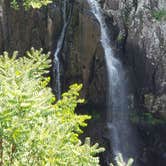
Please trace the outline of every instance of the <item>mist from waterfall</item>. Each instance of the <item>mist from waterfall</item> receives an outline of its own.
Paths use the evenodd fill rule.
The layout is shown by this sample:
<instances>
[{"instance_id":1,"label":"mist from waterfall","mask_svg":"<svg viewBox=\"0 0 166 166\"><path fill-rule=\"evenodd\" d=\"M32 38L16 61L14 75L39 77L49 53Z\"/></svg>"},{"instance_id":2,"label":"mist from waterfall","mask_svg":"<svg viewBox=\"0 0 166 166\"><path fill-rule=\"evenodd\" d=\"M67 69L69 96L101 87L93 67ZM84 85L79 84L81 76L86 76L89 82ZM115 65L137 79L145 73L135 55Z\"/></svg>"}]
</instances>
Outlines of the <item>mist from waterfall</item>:
<instances>
[{"instance_id":1,"label":"mist from waterfall","mask_svg":"<svg viewBox=\"0 0 166 166\"><path fill-rule=\"evenodd\" d=\"M125 74L124 69L122 64L114 55L111 45L108 32L108 28L106 24L102 9L100 6L99 2L96 0L87 0L91 9L92 12L96 18L100 26L101 36L101 43L105 54L105 58L108 76L108 87L109 85L108 99L107 124L107 126L110 132L110 138L111 146L113 153L114 156L117 156L118 153L122 153L124 159L128 159L130 157L136 157L136 152L134 131L130 123L129 117L128 100L128 95L127 91L128 87L127 82L125 79Z\"/></svg>"}]
</instances>

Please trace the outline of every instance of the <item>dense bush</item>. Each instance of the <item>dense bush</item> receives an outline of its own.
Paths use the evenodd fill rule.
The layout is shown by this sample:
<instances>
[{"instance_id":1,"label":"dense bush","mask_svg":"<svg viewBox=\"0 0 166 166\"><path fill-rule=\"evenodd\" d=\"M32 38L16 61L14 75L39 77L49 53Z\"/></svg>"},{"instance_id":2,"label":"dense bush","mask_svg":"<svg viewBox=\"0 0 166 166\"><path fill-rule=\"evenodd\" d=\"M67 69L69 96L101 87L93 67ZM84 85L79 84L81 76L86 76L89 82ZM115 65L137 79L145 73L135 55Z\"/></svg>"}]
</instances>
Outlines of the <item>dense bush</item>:
<instances>
[{"instance_id":1,"label":"dense bush","mask_svg":"<svg viewBox=\"0 0 166 166\"><path fill-rule=\"evenodd\" d=\"M161 21L163 20L166 21L166 9L160 9L162 10L154 11L153 10L152 15L156 20Z\"/></svg>"},{"instance_id":2,"label":"dense bush","mask_svg":"<svg viewBox=\"0 0 166 166\"><path fill-rule=\"evenodd\" d=\"M48 72L50 65L49 54L43 54L41 50L39 52L33 49L24 57L16 58L17 54L16 51L11 58L5 51L4 55L0 56L0 132L0 165L9 165L40 166L44 165L51 166L66 166L92 166L98 165L99 159L95 155L104 149L98 148L97 144L90 146L90 142L88 138L83 145L78 138L78 136L81 132L80 126L86 126L85 120L89 119L90 117L86 115L78 115L74 113L74 111L78 103L82 103L84 101L78 98L81 85L73 84L70 88L68 92L63 94L61 101L56 102L50 88L46 86L49 81L49 77L44 77Z\"/></svg>"},{"instance_id":3,"label":"dense bush","mask_svg":"<svg viewBox=\"0 0 166 166\"><path fill-rule=\"evenodd\" d=\"M16 9L18 9L20 6L20 2L22 2L21 5L22 5L26 8L24 9L29 9L30 7L35 8L42 8L40 7L45 6L52 2L52 0L25 0L21 1L15 0L11 0L11 5Z\"/></svg>"}]
</instances>

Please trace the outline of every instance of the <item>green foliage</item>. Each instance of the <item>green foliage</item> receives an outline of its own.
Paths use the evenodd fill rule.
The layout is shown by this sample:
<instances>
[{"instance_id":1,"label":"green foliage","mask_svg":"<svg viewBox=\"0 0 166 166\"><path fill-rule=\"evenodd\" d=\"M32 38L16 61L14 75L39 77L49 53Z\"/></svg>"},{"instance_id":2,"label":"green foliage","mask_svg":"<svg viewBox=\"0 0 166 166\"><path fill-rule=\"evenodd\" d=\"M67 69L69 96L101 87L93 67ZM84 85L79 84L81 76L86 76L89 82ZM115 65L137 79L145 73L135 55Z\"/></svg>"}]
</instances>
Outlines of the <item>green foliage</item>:
<instances>
[{"instance_id":1,"label":"green foliage","mask_svg":"<svg viewBox=\"0 0 166 166\"><path fill-rule=\"evenodd\" d=\"M49 4L50 3L52 3L52 0L23 0L22 5L26 8L24 9L29 9L30 7L34 8L38 8L38 9L42 7L43 6L45 6ZM17 0L11 0L11 4L13 8L18 9L19 7L19 1Z\"/></svg>"},{"instance_id":2,"label":"green foliage","mask_svg":"<svg viewBox=\"0 0 166 166\"><path fill-rule=\"evenodd\" d=\"M117 164L117 166L132 166L134 161L131 157L127 162L128 163L125 162L121 153L119 153L116 157L115 159ZM113 166L113 164L110 164L110 166Z\"/></svg>"},{"instance_id":3,"label":"green foliage","mask_svg":"<svg viewBox=\"0 0 166 166\"><path fill-rule=\"evenodd\" d=\"M85 120L90 119L90 117L86 115L78 115L74 113L74 111L78 103L81 103L85 100L79 99L79 92L82 86L75 84L71 86L68 92L63 94L60 101L56 102L55 98L50 89L47 85L49 81L49 77L44 77L48 72L51 62L49 59L49 54L43 54L42 50L38 51L33 49L29 52L27 52L27 56L23 57L17 58L17 52L15 52L11 58L6 51L0 58L0 133L0 165L27 166L55 166L53 165L60 166L94 166L98 165L99 160L96 154L104 150L102 148L98 148L98 144L91 146L89 138L86 139L84 144L77 138L82 131L79 127L86 126Z\"/></svg>"},{"instance_id":4,"label":"green foliage","mask_svg":"<svg viewBox=\"0 0 166 166\"><path fill-rule=\"evenodd\" d=\"M150 125L155 125L164 124L165 122L165 120L160 118L158 118L155 116L155 112L154 114L150 112L144 112L137 114L139 113L133 112L135 113L132 113L130 118L133 123L137 123L137 124L142 122L145 123L149 124Z\"/></svg>"},{"instance_id":5,"label":"green foliage","mask_svg":"<svg viewBox=\"0 0 166 166\"><path fill-rule=\"evenodd\" d=\"M100 119L100 113L96 111L92 108L90 110L90 115L92 116L92 120L94 120L95 121Z\"/></svg>"},{"instance_id":6,"label":"green foliage","mask_svg":"<svg viewBox=\"0 0 166 166\"><path fill-rule=\"evenodd\" d=\"M154 11L152 12L152 16L157 20L159 20L157 21L166 20L166 9L160 9L162 10Z\"/></svg>"},{"instance_id":7,"label":"green foliage","mask_svg":"<svg viewBox=\"0 0 166 166\"><path fill-rule=\"evenodd\" d=\"M119 33L117 37L117 41L120 42L124 40L124 38L123 34Z\"/></svg>"}]
</instances>

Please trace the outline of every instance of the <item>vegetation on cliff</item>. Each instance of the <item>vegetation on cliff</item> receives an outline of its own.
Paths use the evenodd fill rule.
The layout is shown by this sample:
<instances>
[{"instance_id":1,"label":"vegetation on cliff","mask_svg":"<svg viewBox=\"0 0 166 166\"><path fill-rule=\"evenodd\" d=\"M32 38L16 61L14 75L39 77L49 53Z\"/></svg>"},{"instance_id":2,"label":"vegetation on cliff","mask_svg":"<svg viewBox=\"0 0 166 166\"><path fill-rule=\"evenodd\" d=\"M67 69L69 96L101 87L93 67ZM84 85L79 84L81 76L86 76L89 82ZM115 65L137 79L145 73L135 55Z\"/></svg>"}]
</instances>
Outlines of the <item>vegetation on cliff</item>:
<instances>
[{"instance_id":1,"label":"vegetation on cliff","mask_svg":"<svg viewBox=\"0 0 166 166\"><path fill-rule=\"evenodd\" d=\"M52 0L23 0L23 2L21 3L17 0L11 0L11 5L16 9L18 9L20 6L20 4L24 6L26 8L24 9L29 9L30 7L35 8L42 8L40 7L45 6L52 2Z\"/></svg>"},{"instance_id":2,"label":"vegetation on cliff","mask_svg":"<svg viewBox=\"0 0 166 166\"><path fill-rule=\"evenodd\" d=\"M157 20L159 21L166 20L166 9L163 9L155 11L152 12L152 16Z\"/></svg>"}]
</instances>

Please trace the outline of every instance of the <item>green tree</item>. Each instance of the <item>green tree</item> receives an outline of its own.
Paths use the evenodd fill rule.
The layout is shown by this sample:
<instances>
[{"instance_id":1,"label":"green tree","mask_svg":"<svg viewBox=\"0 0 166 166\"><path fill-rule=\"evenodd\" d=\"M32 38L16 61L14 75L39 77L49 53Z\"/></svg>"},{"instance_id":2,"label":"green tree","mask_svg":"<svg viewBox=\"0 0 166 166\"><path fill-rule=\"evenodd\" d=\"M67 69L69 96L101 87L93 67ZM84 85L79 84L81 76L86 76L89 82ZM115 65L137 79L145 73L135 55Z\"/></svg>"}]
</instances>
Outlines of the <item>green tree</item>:
<instances>
[{"instance_id":1,"label":"green tree","mask_svg":"<svg viewBox=\"0 0 166 166\"><path fill-rule=\"evenodd\" d=\"M166 9L160 9L162 10L152 11L152 15L156 20L161 21L163 20L164 22L166 19Z\"/></svg>"},{"instance_id":2,"label":"green tree","mask_svg":"<svg viewBox=\"0 0 166 166\"><path fill-rule=\"evenodd\" d=\"M50 3L52 3L52 0L23 0L22 3L22 5L26 8L24 9L29 9L30 7L35 8L42 8L40 7L45 6L49 4ZM19 7L19 1L17 0L11 0L11 5L16 9L20 8Z\"/></svg>"},{"instance_id":3,"label":"green tree","mask_svg":"<svg viewBox=\"0 0 166 166\"><path fill-rule=\"evenodd\" d=\"M55 98L50 89L47 85L49 81L49 77L45 77L49 71L51 62L49 58L49 54L43 54L41 50L39 51L32 49L26 56L17 58L17 51L10 57L6 51L1 57L0 55L0 132L0 165L27 166L71 166L95 166L99 164L99 160L96 154L104 150L102 148L98 148L98 144L91 146L89 138L85 139L85 143L81 143L78 137L82 131L80 127L86 126L85 120L91 119L86 115L78 115L74 113L74 111L78 103L82 103L84 100L79 98L79 92L82 86L75 84L70 87L68 92L63 94L61 100L56 101Z\"/></svg>"}]
</instances>

